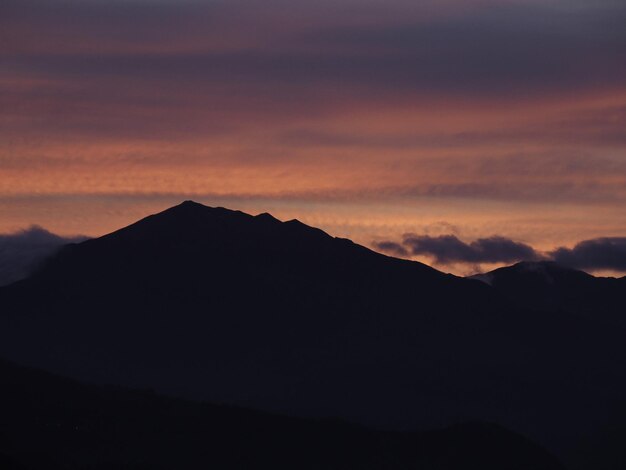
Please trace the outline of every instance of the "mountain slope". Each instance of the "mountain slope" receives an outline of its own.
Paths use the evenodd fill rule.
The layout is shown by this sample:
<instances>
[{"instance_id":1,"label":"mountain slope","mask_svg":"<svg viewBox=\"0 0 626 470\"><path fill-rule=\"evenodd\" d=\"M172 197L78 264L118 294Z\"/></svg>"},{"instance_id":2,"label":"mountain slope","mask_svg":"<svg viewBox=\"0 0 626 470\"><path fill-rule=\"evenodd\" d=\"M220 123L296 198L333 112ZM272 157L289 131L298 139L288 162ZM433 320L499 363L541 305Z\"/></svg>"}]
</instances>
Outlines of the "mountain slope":
<instances>
[{"instance_id":1,"label":"mountain slope","mask_svg":"<svg viewBox=\"0 0 626 470\"><path fill-rule=\"evenodd\" d=\"M0 361L0 384L3 398L0 402L0 468L43 470L62 468L67 470L124 468L179 469L216 468L225 469L383 469L388 470L409 468L448 470L478 468L486 470L516 469L559 470L562 466L545 451L526 439L493 425L472 423L441 430L422 433L399 433L374 431L336 421L317 421L297 419L234 408L160 397L154 393L88 385Z\"/></svg>"},{"instance_id":2,"label":"mountain slope","mask_svg":"<svg viewBox=\"0 0 626 470\"><path fill-rule=\"evenodd\" d=\"M421 429L469 420L491 421L526 434L565 456L584 438L602 430L626 397L626 349L621 331L564 311L549 312L523 309L484 283L443 274L423 264L387 257L295 221L281 222L266 214L256 216L187 202L101 238L67 246L40 271L25 281L0 289L0 356L84 380L152 389L174 395L314 417L332 416L394 429Z\"/></svg>"},{"instance_id":3,"label":"mountain slope","mask_svg":"<svg viewBox=\"0 0 626 470\"><path fill-rule=\"evenodd\" d=\"M616 326L626 327L626 278L605 278L595 277L581 271L561 266L553 262L524 262L508 267L500 268L490 272L472 277L488 283L500 294L512 302L524 305L528 309L550 311L558 309L601 322Z\"/></svg>"}]
</instances>

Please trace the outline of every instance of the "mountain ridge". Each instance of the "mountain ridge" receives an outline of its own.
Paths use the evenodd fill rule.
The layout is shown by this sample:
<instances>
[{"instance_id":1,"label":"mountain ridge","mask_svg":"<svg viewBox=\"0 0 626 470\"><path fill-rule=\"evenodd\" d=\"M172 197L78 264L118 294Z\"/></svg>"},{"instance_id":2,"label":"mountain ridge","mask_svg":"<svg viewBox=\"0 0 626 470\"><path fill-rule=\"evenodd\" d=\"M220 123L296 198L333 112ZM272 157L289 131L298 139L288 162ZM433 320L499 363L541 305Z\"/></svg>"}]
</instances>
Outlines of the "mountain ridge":
<instances>
[{"instance_id":1,"label":"mountain ridge","mask_svg":"<svg viewBox=\"0 0 626 470\"><path fill-rule=\"evenodd\" d=\"M486 420L529 436L566 459L580 440L601 431L626 396L624 333L591 318L574 315L562 309L551 311L525 308L482 282L442 273L420 263L388 257L306 225L186 202L100 238L68 246L31 278L0 289L0 356L77 379L136 388L153 388L161 393L307 417L333 416L386 429L426 429L459 421Z\"/></svg>"},{"instance_id":2,"label":"mountain ridge","mask_svg":"<svg viewBox=\"0 0 626 470\"><path fill-rule=\"evenodd\" d=\"M560 265L552 261L522 262L511 266L499 268L487 273L472 276L472 278L485 282L491 286L501 295L510 301L522 304L528 308L546 311L560 309L587 318L592 318L620 328L626 328L626 277L619 278L611 277L597 277L582 271Z\"/></svg>"}]
</instances>

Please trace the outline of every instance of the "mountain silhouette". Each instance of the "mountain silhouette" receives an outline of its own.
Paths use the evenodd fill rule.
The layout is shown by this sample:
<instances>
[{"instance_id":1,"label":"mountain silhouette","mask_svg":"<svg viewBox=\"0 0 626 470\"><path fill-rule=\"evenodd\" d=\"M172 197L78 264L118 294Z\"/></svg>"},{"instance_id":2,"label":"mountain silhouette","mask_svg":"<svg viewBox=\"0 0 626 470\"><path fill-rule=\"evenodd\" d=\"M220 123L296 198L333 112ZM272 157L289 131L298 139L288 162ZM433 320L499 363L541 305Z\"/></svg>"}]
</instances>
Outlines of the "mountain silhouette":
<instances>
[{"instance_id":1,"label":"mountain silhouette","mask_svg":"<svg viewBox=\"0 0 626 470\"><path fill-rule=\"evenodd\" d=\"M561 310L601 322L626 328L626 277L616 278L595 277L584 272L562 266L550 260L540 262L523 262L472 277L487 283L512 302L523 305L527 308L546 311Z\"/></svg>"},{"instance_id":2,"label":"mountain silhouette","mask_svg":"<svg viewBox=\"0 0 626 470\"><path fill-rule=\"evenodd\" d=\"M476 420L496 423L541 443L575 469L581 452L610 428L626 397L626 346L622 328L564 308L529 308L528 304L482 281L446 275L421 263L387 257L294 220L282 223L268 214L254 216L221 208L211 208L189 201L102 237L66 246L30 278L0 289L0 357L94 383L156 389L157 393L313 418L334 417L390 430L419 430Z\"/></svg>"},{"instance_id":3,"label":"mountain silhouette","mask_svg":"<svg viewBox=\"0 0 626 470\"><path fill-rule=\"evenodd\" d=\"M488 470L510 469L563 470L558 461L543 449L524 438L494 425L483 423L469 423L435 431L407 433L376 431L335 420L305 420L235 408L162 397L149 391L138 391L84 384L39 371L0 361L0 384L4 399L0 403L0 469L24 470L140 468L161 469L188 469L209 468L250 470L255 469L370 469L391 470L396 469L451 470L473 468Z\"/></svg>"}]
</instances>

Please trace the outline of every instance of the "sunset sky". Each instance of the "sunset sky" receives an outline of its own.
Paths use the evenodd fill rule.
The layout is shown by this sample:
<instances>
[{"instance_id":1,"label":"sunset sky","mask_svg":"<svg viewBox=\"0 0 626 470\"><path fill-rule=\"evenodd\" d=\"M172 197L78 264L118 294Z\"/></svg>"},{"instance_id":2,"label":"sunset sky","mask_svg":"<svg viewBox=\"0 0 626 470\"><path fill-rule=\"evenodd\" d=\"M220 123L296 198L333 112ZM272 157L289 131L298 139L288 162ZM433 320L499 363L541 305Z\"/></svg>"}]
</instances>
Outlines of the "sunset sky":
<instances>
[{"instance_id":1,"label":"sunset sky","mask_svg":"<svg viewBox=\"0 0 626 470\"><path fill-rule=\"evenodd\" d=\"M626 4L621 0L336 0L332 1L218 0L196 1L166 0L3 0L0 4L0 233L9 233L36 224L61 235L101 235L187 199L253 213L270 212L281 220L294 218L371 247L432 264L441 269L467 274L511 262L515 256L479 255L488 239L530 248L534 258L559 258L554 250L591 239L599 247L626 247ZM598 273L626 273L626 266L610 261L579 266ZM439 252L451 243L460 249L458 256Z\"/></svg>"}]
</instances>

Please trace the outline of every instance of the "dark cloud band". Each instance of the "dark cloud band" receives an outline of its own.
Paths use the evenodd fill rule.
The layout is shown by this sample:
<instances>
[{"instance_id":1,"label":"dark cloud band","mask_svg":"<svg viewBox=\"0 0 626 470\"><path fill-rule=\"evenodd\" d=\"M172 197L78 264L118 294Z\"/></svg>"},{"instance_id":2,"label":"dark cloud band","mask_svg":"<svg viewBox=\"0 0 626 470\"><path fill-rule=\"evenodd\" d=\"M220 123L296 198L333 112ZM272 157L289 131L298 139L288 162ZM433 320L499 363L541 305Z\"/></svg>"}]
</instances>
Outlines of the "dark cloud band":
<instances>
[{"instance_id":1,"label":"dark cloud band","mask_svg":"<svg viewBox=\"0 0 626 470\"><path fill-rule=\"evenodd\" d=\"M572 248L562 247L544 254L539 252L529 245L499 236L478 239L468 243L453 235L432 236L407 234L401 242L387 240L374 242L373 246L380 251L398 257L427 256L434 258L435 262L442 264L465 263L508 263L520 261L533 261L543 259L552 260L562 265L583 270L607 270L626 271L626 237L609 237L586 240L577 244Z\"/></svg>"},{"instance_id":2,"label":"dark cloud band","mask_svg":"<svg viewBox=\"0 0 626 470\"><path fill-rule=\"evenodd\" d=\"M406 235L403 241L403 245L413 255L426 255L433 256L438 263L453 263L457 262L482 263L511 262L521 260L534 260L539 258L538 254L531 246L502 237L497 236L479 239L470 243L465 243L453 235L446 235L434 237L423 235Z\"/></svg>"},{"instance_id":3,"label":"dark cloud band","mask_svg":"<svg viewBox=\"0 0 626 470\"><path fill-rule=\"evenodd\" d=\"M582 241L572 248L561 247L550 253L550 257L560 264L582 269L609 269L621 271L626 270L626 237L606 237Z\"/></svg>"},{"instance_id":4,"label":"dark cloud band","mask_svg":"<svg viewBox=\"0 0 626 470\"><path fill-rule=\"evenodd\" d=\"M3 14L10 46L2 56L13 68L50 76L85 77L113 76L183 80L187 83L204 82L249 86L260 84L278 98L297 82L306 90L314 83L331 83L346 90L359 86L378 93L388 90L414 92L472 95L514 95L597 87L621 87L626 76L624 64L626 7L616 2L598 1L582 8L559 8L545 3L527 2L486 9L478 8L460 15L444 5L429 12L399 2L385 7L389 17L355 23L354 14L364 15L367 9L362 5L331 7L335 14L322 14L326 9L307 6L304 2L244 2L237 10L216 2L186 4L142 2L63 2L51 9L47 0L8 1ZM248 32L251 27L265 38L261 42ZM255 21L256 16L267 21Z\"/></svg>"}]
</instances>

